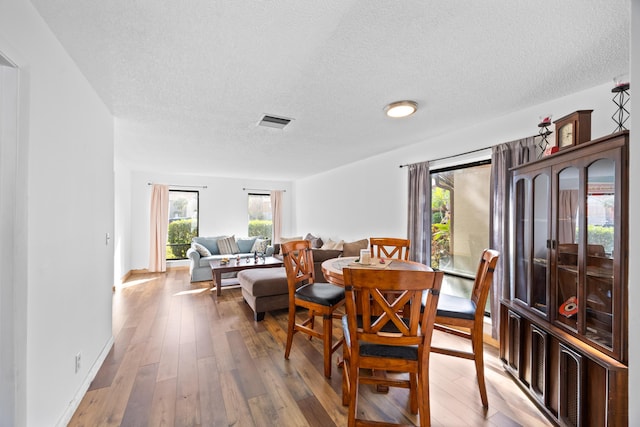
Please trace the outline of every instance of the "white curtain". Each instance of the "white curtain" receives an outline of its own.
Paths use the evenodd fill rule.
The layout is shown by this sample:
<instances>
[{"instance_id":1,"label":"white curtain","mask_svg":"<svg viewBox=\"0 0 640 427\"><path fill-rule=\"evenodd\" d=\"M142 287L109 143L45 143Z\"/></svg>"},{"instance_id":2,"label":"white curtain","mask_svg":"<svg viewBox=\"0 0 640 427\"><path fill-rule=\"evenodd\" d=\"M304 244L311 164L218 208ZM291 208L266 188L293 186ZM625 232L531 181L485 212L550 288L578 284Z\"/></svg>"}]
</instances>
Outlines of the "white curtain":
<instances>
[{"instance_id":1,"label":"white curtain","mask_svg":"<svg viewBox=\"0 0 640 427\"><path fill-rule=\"evenodd\" d=\"M270 192L270 196L272 212L273 233L272 240L272 244L280 242L282 225L282 220L281 216L283 191L279 190L275 190Z\"/></svg>"},{"instance_id":2,"label":"white curtain","mask_svg":"<svg viewBox=\"0 0 640 427\"><path fill-rule=\"evenodd\" d=\"M168 227L169 201L169 189L167 185L153 184L152 189L150 215L150 249L149 272L166 272L166 248Z\"/></svg>"}]
</instances>

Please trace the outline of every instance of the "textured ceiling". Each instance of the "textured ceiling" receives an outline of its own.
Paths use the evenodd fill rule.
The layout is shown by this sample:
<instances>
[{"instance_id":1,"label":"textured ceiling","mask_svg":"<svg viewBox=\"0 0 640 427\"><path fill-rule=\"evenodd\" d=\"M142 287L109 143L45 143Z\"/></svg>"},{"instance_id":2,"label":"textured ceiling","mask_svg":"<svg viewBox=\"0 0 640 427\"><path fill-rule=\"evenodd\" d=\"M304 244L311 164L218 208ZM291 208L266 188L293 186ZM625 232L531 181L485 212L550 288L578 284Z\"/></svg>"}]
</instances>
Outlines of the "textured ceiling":
<instances>
[{"instance_id":1,"label":"textured ceiling","mask_svg":"<svg viewBox=\"0 0 640 427\"><path fill-rule=\"evenodd\" d=\"M116 156L135 170L265 179L296 179L423 140L435 135L603 83L629 68L629 0L545 0L537 1L489 0L483 1L393 0L233 0L30 0L115 116ZM403 99L417 100L421 109L411 118L390 120L382 113L386 103ZM264 113L295 119L284 130L256 126Z\"/></svg>"}]
</instances>

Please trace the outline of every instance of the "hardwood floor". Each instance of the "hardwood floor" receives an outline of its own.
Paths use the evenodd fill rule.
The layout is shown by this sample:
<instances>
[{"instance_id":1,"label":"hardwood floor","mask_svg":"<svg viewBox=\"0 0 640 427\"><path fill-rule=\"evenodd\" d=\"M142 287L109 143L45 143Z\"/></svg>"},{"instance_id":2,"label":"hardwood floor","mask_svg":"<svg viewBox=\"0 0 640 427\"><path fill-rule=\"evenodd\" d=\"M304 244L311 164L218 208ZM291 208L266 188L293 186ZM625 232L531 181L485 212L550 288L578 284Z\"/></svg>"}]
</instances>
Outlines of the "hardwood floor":
<instances>
[{"instance_id":1,"label":"hardwood floor","mask_svg":"<svg viewBox=\"0 0 640 427\"><path fill-rule=\"evenodd\" d=\"M283 358L286 335L287 311L268 312L263 322L254 323L252 311L243 300L239 289L224 289L219 299L209 290L207 282L190 284L186 270L172 270L165 274L131 276L123 287L114 291L113 312L114 345L70 422L69 426L304 426L321 427L346 425L346 408L341 405L341 371L334 366L332 379L328 380L323 376L322 347L320 340L309 341L304 335L296 334L289 362ZM485 345L486 365L485 373L489 397L489 410L483 410L477 388L473 362L436 354L431 355L430 370L431 421L433 426L535 426L552 425L504 372L495 348ZM362 385L358 409L368 418L415 424L418 418L408 412L408 390L392 389L389 394L377 394L369 387ZM435 332L434 342L455 346L458 338ZM336 321L334 334L342 336Z\"/></svg>"}]
</instances>

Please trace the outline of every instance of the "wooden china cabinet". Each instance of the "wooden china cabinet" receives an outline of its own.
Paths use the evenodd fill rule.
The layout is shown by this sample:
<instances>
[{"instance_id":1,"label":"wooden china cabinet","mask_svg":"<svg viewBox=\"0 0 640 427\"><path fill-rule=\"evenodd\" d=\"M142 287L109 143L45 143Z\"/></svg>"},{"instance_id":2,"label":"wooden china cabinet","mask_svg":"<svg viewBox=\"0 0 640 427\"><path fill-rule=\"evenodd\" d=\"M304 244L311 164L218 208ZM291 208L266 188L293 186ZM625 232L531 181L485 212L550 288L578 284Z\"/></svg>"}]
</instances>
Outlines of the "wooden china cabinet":
<instances>
[{"instance_id":1,"label":"wooden china cabinet","mask_svg":"<svg viewBox=\"0 0 640 427\"><path fill-rule=\"evenodd\" d=\"M512 170L513 197L511 284L507 297L501 302L500 355L507 370L551 418L560 425L577 426L628 426L628 323L627 319L628 175L628 130L566 149Z\"/></svg>"}]
</instances>

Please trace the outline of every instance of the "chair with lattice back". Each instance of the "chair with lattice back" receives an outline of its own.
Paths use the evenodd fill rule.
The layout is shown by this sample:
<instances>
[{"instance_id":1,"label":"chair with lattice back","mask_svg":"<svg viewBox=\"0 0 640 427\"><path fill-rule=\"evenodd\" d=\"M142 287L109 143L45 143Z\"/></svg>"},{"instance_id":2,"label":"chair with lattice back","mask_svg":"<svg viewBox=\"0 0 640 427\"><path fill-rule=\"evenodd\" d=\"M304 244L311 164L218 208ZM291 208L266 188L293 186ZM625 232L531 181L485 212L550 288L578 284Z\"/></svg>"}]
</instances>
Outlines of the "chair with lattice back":
<instances>
[{"instance_id":1,"label":"chair with lattice back","mask_svg":"<svg viewBox=\"0 0 640 427\"><path fill-rule=\"evenodd\" d=\"M395 424L357 419L358 384L363 383L408 388L411 413L419 413L420 426L428 426L430 422L429 381L429 363L430 347L438 296L443 276L442 272L431 271L355 268L343 268L343 275L345 284L346 314L343 318L344 343L343 348L344 365L342 389L344 405L349 405L348 416L348 426L365 425L390 426ZM409 373L408 378L404 376L375 376L371 371L381 371ZM391 294L395 295L391 300L387 297ZM424 310L421 303L424 295ZM365 305L362 301L370 301Z\"/></svg>"},{"instance_id":2,"label":"chair with lattice back","mask_svg":"<svg viewBox=\"0 0 640 427\"><path fill-rule=\"evenodd\" d=\"M434 329L471 340L471 352L432 346L431 351L436 353L473 360L476 368L477 380L483 406L488 408L488 401L484 376L483 347L484 315L486 303L499 255L497 251L485 248L481 257L476 274L474 284L470 298L441 294L438 304Z\"/></svg>"},{"instance_id":3,"label":"chair with lattice back","mask_svg":"<svg viewBox=\"0 0 640 427\"><path fill-rule=\"evenodd\" d=\"M305 240L282 243L283 260L287 277L289 296L289 312L287 338L285 353L285 359L289 359L294 333L301 332L309 335L310 339L314 337L322 339L324 356L324 374L326 378L331 378L331 355L342 345L342 338L333 344L333 318L341 319L341 314L335 314L336 309L344 305L344 297L345 293L343 288L329 283L320 283L315 281L313 255L310 241ZM296 307L302 307L308 310L307 314L302 322L296 322ZM322 316L323 320L322 332L314 329L316 316Z\"/></svg>"},{"instance_id":4,"label":"chair with lattice back","mask_svg":"<svg viewBox=\"0 0 640 427\"><path fill-rule=\"evenodd\" d=\"M399 259L408 260L409 258L410 240L401 238L388 238L372 237L369 239L370 243L371 256L377 258Z\"/></svg>"}]
</instances>

